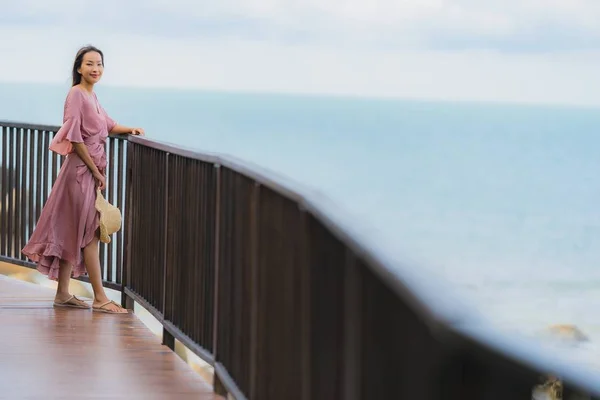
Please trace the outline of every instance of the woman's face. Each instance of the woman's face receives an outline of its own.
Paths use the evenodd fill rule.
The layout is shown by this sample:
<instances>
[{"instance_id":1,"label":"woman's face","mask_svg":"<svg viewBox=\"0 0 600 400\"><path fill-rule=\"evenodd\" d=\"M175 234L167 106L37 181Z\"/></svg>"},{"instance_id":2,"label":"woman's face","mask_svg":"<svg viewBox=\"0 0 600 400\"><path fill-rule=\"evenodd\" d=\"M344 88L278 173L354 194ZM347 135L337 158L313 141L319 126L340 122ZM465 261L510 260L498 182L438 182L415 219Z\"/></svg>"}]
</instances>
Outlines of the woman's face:
<instances>
[{"instance_id":1,"label":"woman's face","mask_svg":"<svg viewBox=\"0 0 600 400\"><path fill-rule=\"evenodd\" d=\"M102 76L104 67L103 66L102 56L98 52L90 51L85 54L83 58L82 64L78 71L81 75L83 80L92 85L98 82Z\"/></svg>"}]
</instances>

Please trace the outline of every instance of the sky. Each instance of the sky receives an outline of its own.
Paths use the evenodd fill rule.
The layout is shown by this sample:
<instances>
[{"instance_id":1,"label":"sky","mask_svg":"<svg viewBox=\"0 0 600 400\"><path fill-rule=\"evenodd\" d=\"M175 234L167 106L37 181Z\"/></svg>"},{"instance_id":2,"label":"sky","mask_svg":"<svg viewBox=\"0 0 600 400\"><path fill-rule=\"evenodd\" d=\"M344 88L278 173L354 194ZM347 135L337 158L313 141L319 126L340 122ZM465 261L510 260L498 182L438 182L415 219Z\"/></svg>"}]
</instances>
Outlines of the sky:
<instances>
[{"instance_id":1,"label":"sky","mask_svg":"<svg viewBox=\"0 0 600 400\"><path fill-rule=\"evenodd\" d=\"M221 0L217 1L189 0L108 0L91 2L86 0L0 0L0 81L68 83L72 59L80 46L90 43L104 50L106 67L103 83L108 85L331 94L458 100L475 100L600 105L600 24L600 3L596 0L328 0Z\"/></svg>"}]
</instances>

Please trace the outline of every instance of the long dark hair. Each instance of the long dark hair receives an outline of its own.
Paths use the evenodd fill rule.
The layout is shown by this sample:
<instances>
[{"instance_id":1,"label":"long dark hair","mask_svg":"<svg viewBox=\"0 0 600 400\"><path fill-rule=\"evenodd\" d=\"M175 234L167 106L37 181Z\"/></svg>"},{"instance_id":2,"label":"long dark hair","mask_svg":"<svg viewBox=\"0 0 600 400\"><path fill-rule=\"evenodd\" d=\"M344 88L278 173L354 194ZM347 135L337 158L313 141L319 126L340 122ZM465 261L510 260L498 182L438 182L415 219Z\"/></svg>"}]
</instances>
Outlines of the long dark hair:
<instances>
[{"instance_id":1,"label":"long dark hair","mask_svg":"<svg viewBox=\"0 0 600 400\"><path fill-rule=\"evenodd\" d=\"M85 55L89 52L96 52L100 54L102 61L103 66L104 64L104 56L101 50L93 46L89 45L84 47L83 47L77 52L72 71L72 86L78 85L81 81L81 74L77 71L82 65L83 59Z\"/></svg>"}]
</instances>

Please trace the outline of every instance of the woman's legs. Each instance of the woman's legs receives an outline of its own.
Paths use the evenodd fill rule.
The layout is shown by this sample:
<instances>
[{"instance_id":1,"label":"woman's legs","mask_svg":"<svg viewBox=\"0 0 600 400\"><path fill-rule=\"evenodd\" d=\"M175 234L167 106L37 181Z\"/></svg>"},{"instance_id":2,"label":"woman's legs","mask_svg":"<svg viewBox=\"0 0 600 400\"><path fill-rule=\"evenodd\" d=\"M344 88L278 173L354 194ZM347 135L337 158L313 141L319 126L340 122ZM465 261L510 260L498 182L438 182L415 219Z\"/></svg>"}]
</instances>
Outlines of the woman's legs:
<instances>
[{"instance_id":1,"label":"woman's legs","mask_svg":"<svg viewBox=\"0 0 600 400\"><path fill-rule=\"evenodd\" d=\"M55 301L61 303L68 301L72 296L69 291L69 286L71 275L72 265L67 262L63 260L60 260L60 264L59 271L57 292L55 297ZM88 305L84 302L79 300L73 299L70 301L76 303L83 307Z\"/></svg>"},{"instance_id":2,"label":"woman's legs","mask_svg":"<svg viewBox=\"0 0 600 400\"><path fill-rule=\"evenodd\" d=\"M72 269L72 265L63 260L60 260L60 266L59 271L57 292L56 297L62 301L66 300L71 296L69 292L69 285L71 274Z\"/></svg>"},{"instance_id":3,"label":"woman's legs","mask_svg":"<svg viewBox=\"0 0 600 400\"><path fill-rule=\"evenodd\" d=\"M105 293L102 283L102 274L99 256L99 240L96 235L93 240L84 248L84 260L86 267L94 293L94 306L99 306L109 301L110 300ZM111 303L103 307L107 310L126 313L128 311L117 305Z\"/></svg>"}]
</instances>

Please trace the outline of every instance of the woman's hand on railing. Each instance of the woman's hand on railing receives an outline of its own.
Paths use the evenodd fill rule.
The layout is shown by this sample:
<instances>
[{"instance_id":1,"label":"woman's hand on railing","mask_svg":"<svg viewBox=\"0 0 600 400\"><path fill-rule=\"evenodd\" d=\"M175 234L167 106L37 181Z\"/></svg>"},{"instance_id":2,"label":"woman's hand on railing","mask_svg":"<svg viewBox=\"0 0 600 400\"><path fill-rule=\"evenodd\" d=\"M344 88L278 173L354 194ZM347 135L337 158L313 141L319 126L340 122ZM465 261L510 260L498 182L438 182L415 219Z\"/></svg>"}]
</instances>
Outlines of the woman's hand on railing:
<instances>
[{"instance_id":1,"label":"woman's hand on railing","mask_svg":"<svg viewBox=\"0 0 600 400\"><path fill-rule=\"evenodd\" d=\"M136 136L143 136L145 132L143 128L134 128L122 125L117 124L110 130L109 134L130 134Z\"/></svg>"}]
</instances>

